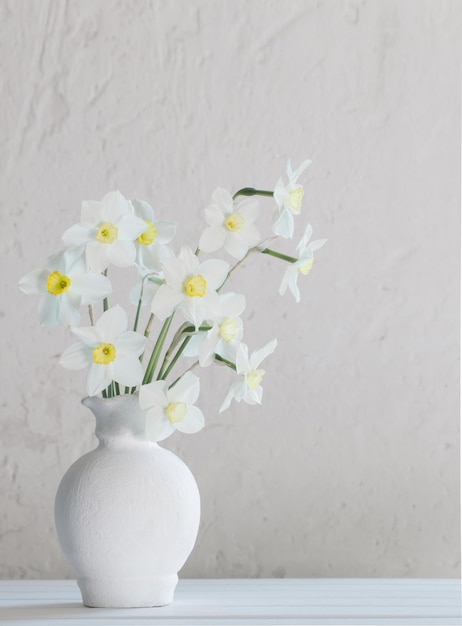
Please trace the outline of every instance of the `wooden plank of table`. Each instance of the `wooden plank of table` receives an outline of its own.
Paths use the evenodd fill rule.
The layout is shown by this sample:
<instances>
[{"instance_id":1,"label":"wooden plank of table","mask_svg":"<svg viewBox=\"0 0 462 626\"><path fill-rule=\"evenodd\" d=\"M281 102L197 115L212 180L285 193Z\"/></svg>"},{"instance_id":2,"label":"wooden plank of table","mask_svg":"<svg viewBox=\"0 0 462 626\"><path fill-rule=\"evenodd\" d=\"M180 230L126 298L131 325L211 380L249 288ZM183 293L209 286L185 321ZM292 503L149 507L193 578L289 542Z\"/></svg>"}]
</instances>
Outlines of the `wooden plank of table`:
<instances>
[{"instance_id":1,"label":"wooden plank of table","mask_svg":"<svg viewBox=\"0 0 462 626\"><path fill-rule=\"evenodd\" d=\"M82 606L80 594L75 581L0 581L0 621L2 625L27 626L42 624L101 626L116 624L127 626L145 624L185 625L282 624L289 626L300 624L338 625L357 624L377 625L382 624L407 626L413 624L442 626L461 625L461 588L459 579L216 579L210 580L180 580L173 604L166 607L135 609L91 609Z\"/></svg>"}]
</instances>

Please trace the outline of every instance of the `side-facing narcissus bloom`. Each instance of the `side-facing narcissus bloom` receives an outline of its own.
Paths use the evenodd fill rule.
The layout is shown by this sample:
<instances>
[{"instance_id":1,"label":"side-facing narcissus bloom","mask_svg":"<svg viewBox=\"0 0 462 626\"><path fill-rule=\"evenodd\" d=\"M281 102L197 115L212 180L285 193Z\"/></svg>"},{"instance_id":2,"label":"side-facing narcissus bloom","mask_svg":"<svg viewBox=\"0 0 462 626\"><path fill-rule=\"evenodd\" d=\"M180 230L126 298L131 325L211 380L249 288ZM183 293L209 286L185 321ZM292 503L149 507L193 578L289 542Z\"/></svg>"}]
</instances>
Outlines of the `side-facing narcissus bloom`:
<instances>
[{"instance_id":1,"label":"side-facing narcissus bloom","mask_svg":"<svg viewBox=\"0 0 462 626\"><path fill-rule=\"evenodd\" d=\"M293 171L289 160L287 164L287 182L284 182L282 178L279 179L274 190L273 195L278 207L273 218L273 232L278 235L284 238L292 238L294 231L294 220L293 216L300 213L301 206L304 193L303 186L297 183L299 177L307 167L311 164L311 160L306 160L294 171Z\"/></svg>"},{"instance_id":2,"label":"side-facing narcissus bloom","mask_svg":"<svg viewBox=\"0 0 462 626\"><path fill-rule=\"evenodd\" d=\"M139 359L145 348L147 338L136 332L127 330L128 326L128 318L121 306L117 305L105 311L94 326L87 327L71 328L72 332L83 342L71 346L61 355L60 364L67 369L77 370L89 367L86 383L87 392L89 396L95 395L109 386L113 380L121 385L131 387L142 383L143 375L143 368Z\"/></svg>"},{"instance_id":3,"label":"side-facing narcissus bloom","mask_svg":"<svg viewBox=\"0 0 462 626\"><path fill-rule=\"evenodd\" d=\"M230 255L239 260L243 258L251 247L255 246L260 241L260 235L254 223L258 216L259 210L259 204L258 199L254 198L239 199L235 202L228 190L221 188L217 188L212 195L212 204L205 211L205 218L208 225L202 234L199 243L199 248L205 252L214 252L223 247Z\"/></svg>"},{"instance_id":4,"label":"side-facing narcissus bloom","mask_svg":"<svg viewBox=\"0 0 462 626\"><path fill-rule=\"evenodd\" d=\"M277 340L274 339L261 349L254 352L249 357L247 344L242 343L238 345L236 359L236 369L239 379L232 384L220 408L219 412L223 411L229 407L233 398L238 402L242 400L249 404L260 404L262 399L263 390L261 386L262 381L265 374L265 370L259 367L263 360L274 351L277 345Z\"/></svg>"},{"instance_id":5,"label":"side-facing narcissus bloom","mask_svg":"<svg viewBox=\"0 0 462 626\"><path fill-rule=\"evenodd\" d=\"M194 405L198 398L200 390L199 378L190 372L186 372L171 388L165 381L155 381L140 387L139 400L141 408L147 410L146 423L146 436L153 441L161 441L177 430L184 433L196 433L204 427L205 421L202 411Z\"/></svg>"},{"instance_id":6,"label":"side-facing narcissus bloom","mask_svg":"<svg viewBox=\"0 0 462 626\"><path fill-rule=\"evenodd\" d=\"M297 280L300 273L304 275L308 274L312 267L314 262L314 251L322 247L327 241L327 239L316 240L309 243L312 233L312 226L308 224L304 234L296 249L298 259L296 262L289 264L283 276L279 290L281 296L285 293L288 287L294 296L297 303L300 301L300 292L297 284Z\"/></svg>"},{"instance_id":7,"label":"side-facing narcissus bloom","mask_svg":"<svg viewBox=\"0 0 462 626\"><path fill-rule=\"evenodd\" d=\"M81 222L72 226L64 232L62 238L66 246L81 246L84 250L88 269L97 272L104 272L111 263L122 268L134 266L136 258L135 240L146 230L146 222L134 214L134 206L118 191L114 191L105 195L101 201L83 201L81 209Z\"/></svg>"},{"instance_id":8,"label":"side-facing narcissus bloom","mask_svg":"<svg viewBox=\"0 0 462 626\"><path fill-rule=\"evenodd\" d=\"M163 261L165 284L161 285L154 295L151 307L152 313L162 320L171 315L175 309L179 309L187 321L191 322L197 329L205 319L213 319L219 307L219 297L216 290L222 285L226 278L229 270L229 264L221 260L210 259L200 263L198 258L189 247L183 245L178 256Z\"/></svg>"},{"instance_id":9,"label":"side-facing narcissus bloom","mask_svg":"<svg viewBox=\"0 0 462 626\"><path fill-rule=\"evenodd\" d=\"M145 221L145 230L138 236L134 242L136 250L136 264L141 274L143 275L152 271L158 272L159 266L159 261L169 255L166 245L171 242L175 235L176 231L176 223L171 221L156 219L153 208L146 202L139 200L131 200L136 216Z\"/></svg>"},{"instance_id":10,"label":"side-facing narcissus bloom","mask_svg":"<svg viewBox=\"0 0 462 626\"><path fill-rule=\"evenodd\" d=\"M219 308L215 314L211 327L208 331L204 331L192 336L190 341L184 352L184 356L198 356L201 367L209 366L213 363L215 353L234 363L237 348L242 338L243 332L243 324L240 316L244 311L246 304L245 296L241 294L230 293L219 295Z\"/></svg>"},{"instance_id":11,"label":"side-facing narcissus bloom","mask_svg":"<svg viewBox=\"0 0 462 626\"><path fill-rule=\"evenodd\" d=\"M40 323L44 326L51 327L61 324L75 326L80 323L80 316L79 307L96 303L112 293L112 285L108 278L95 272L87 271L84 261L79 251L75 249L68 249L50 257L43 268L34 270L23 277L19 282L18 286L25 294L38 294L42 296L39 305L38 315Z\"/></svg>"}]
</instances>

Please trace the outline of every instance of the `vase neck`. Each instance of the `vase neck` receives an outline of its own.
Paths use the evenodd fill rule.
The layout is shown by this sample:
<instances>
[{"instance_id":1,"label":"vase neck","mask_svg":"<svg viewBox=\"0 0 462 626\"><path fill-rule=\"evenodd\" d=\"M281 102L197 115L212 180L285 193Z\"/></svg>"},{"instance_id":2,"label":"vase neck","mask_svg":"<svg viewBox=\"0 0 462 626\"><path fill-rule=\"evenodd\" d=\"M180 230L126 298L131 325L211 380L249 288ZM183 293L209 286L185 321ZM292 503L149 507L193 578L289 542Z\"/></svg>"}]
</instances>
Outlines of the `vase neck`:
<instances>
[{"instance_id":1,"label":"vase neck","mask_svg":"<svg viewBox=\"0 0 462 626\"><path fill-rule=\"evenodd\" d=\"M140 408L137 395L131 395L127 394L111 398L89 397L83 399L82 403L92 411L96 420L95 434L102 447L131 445L135 443L146 442L145 430L146 420L146 413Z\"/></svg>"}]
</instances>

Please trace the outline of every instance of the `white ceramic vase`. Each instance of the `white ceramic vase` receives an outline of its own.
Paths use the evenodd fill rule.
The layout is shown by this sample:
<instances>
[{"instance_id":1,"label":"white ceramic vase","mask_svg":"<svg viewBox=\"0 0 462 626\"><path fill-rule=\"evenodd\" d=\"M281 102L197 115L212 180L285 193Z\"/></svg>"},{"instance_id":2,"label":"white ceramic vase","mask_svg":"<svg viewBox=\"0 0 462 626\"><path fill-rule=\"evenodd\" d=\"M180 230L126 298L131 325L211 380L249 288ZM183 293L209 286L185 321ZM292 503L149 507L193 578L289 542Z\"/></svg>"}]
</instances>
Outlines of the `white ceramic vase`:
<instances>
[{"instance_id":1,"label":"white ceramic vase","mask_svg":"<svg viewBox=\"0 0 462 626\"><path fill-rule=\"evenodd\" d=\"M76 573L84 604L93 607L133 607L162 606L171 602L178 579L177 572L184 564L194 545L198 530L200 514L200 501L198 489L193 476L185 464L172 453L145 439L145 412L140 409L137 396L123 395L108 399L92 397L83 399L83 404L92 410L96 418L96 435L99 441L98 447L75 462L65 474L58 488L55 505L55 519L58 536L63 552Z\"/></svg>"}]
</instances>

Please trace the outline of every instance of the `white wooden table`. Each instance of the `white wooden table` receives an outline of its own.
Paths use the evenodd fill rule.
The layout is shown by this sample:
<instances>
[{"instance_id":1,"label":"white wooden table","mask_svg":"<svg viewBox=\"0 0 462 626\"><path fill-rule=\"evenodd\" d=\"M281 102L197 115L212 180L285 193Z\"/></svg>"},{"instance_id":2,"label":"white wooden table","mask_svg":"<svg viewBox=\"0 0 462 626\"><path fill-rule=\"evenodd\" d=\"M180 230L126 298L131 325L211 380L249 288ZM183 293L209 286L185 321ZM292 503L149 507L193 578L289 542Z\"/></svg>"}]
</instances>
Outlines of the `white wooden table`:
<instances>
[{"instance_id":1,"label":"white wooden table","mask_svg":"<svg viewBox=\"0 0 462 626\"><path fill-rule=\"evenodd\" d=\"M460 580L450 579L239 579L220 580L180 580L173 604L167 607L143 609L90 609L82 606L79 589L74 581L0 581L0 624L19 626L42 624L61 626L100 626L113 625L128 626L162 624L166 626L183 625L240 625L244 624L323 625L367 624L372 625L462 625Z\"/></svg>"}]
</instances>

